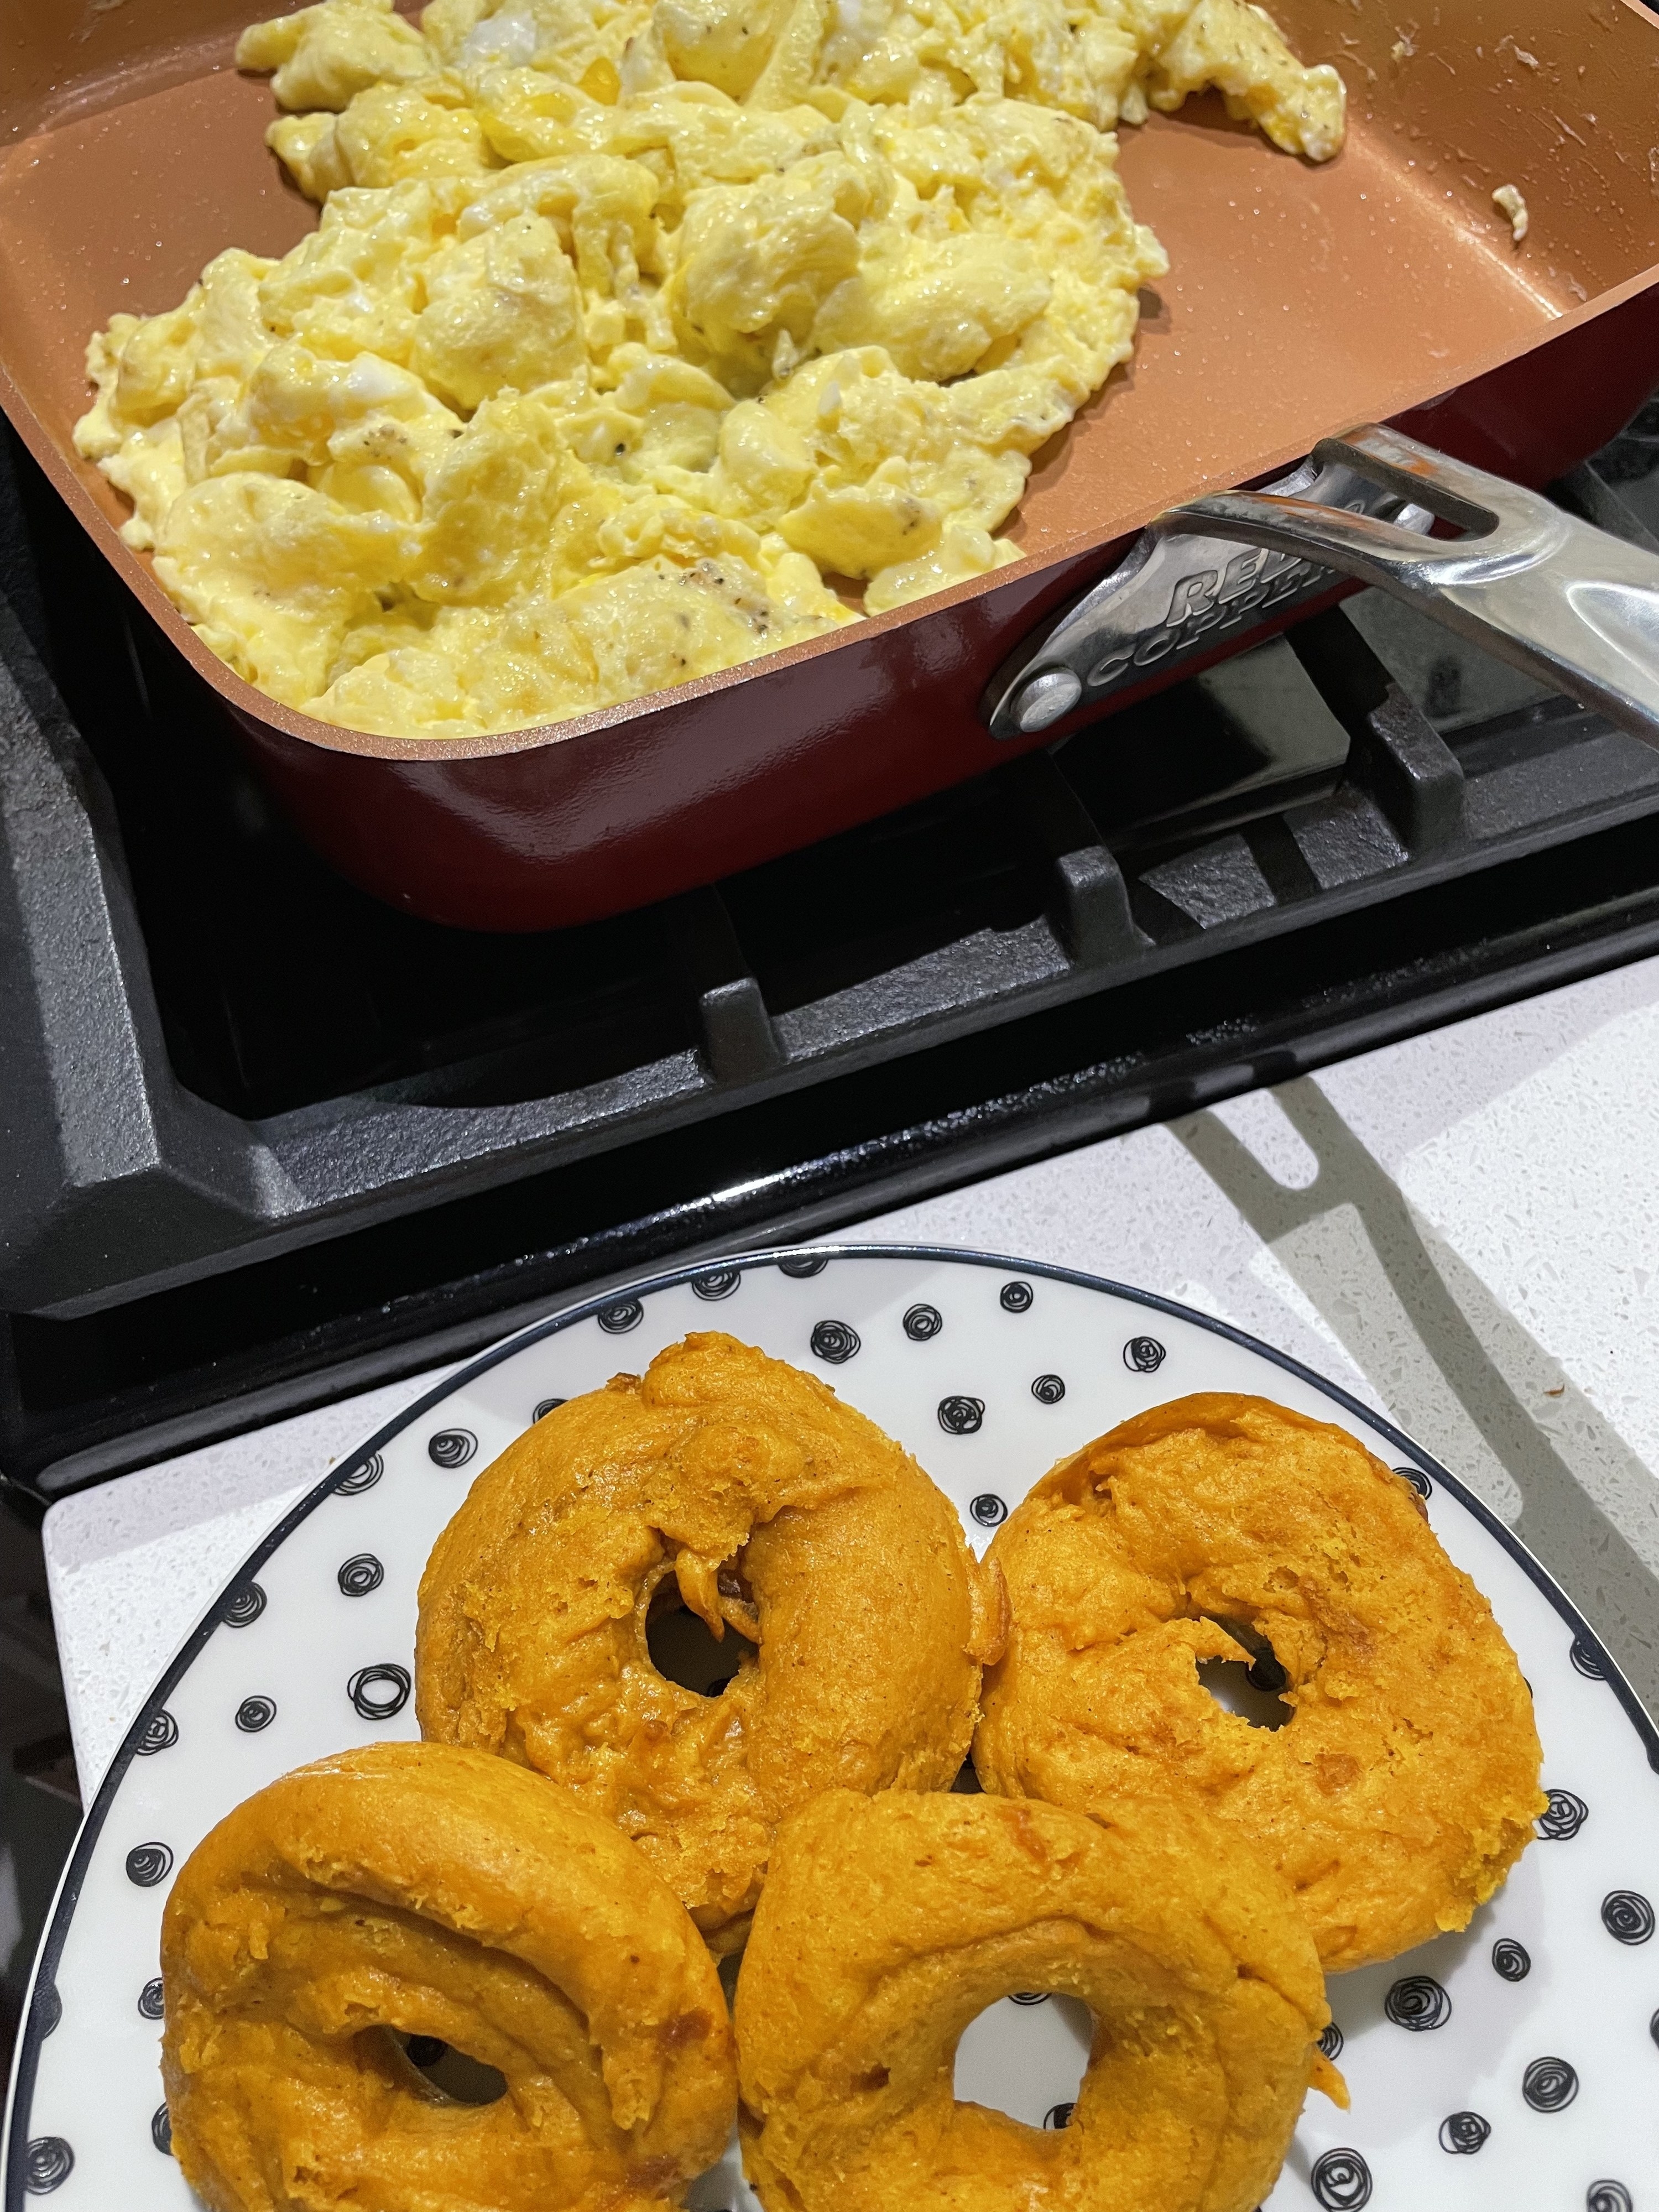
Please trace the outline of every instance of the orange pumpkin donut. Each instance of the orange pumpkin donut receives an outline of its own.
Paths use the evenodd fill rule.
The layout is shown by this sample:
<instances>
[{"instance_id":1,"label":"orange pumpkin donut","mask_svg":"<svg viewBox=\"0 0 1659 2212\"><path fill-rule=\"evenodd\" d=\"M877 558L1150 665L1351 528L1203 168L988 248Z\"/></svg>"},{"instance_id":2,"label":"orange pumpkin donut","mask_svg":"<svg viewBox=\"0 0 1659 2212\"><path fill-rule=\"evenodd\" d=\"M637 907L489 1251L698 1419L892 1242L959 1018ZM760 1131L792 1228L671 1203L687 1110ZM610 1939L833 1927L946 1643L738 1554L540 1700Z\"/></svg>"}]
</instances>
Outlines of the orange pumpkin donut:
<instances>
[{"instance_id":1,"label":"orange pumpkin donut","mask_svg":"<svg viewBox=\"0 0 1659 2212\"><path fill-rule=\"evenodd\" d=\"M434 1549L421 1585L416 1650L417 1712L427 1736L498 1752L563 1784L632 1837L718 1951L738 1948L761 1887L776 1822L821 1788L942 1790L958 1774L976 1719L981 1662L1000 1650L1004 1624L1000 1583L971 1558L954 1510L914 1460L819 1381L720 1334L695 1334L657 1356L642 1378L626 1375L550 1413L481 1475ZM681 1687L657 1671L647 1642L653 1607L677 1597L720 1638L733 1630L735 1678L714 1698Z\"/></svg>"},{"instance_id":2,"label":"orange pumpkin donut","mask_svg":"<svg viewBox=\"0 0 1659 2212\"><path fill-rule=\"evenodd\" d=\"M347 1753L289 1774L238 1808L196 1849L179 1876L163 1917L163 2070L173 2148L191 2189L215 2212L307 2212L349 2204L355 2212L644 2212L660 2209L720 2154L734 2116L735 2071L729 2019L714 1963L682 1908L617 1829L538 1779L499 1759L450 1747L392 1743ZM411 2066L392 2032L440 2039L503 2075L506 2094L487 2106L451 2103Z\"/></svg>"},{"instance_id":3,"label":"orange pumpkin donut","mask_svg":"<svg viewBox=\"0 0 1659 2212\"><path fill-rule=\"evenodd\" d=\"M1310 2080L1346 2097L1316 2041L1328 2016L1312 1940L1286 1884L1193 1802L1125 1797L1098 1821L1048 1805L975 1796L822 1796L782 1826L739 1977L735 2002L745 2171L770 2212L1251 2212L1271 2191ZM1089 2005L1097 2025L1088 2069L1067 2125L1043 2131L953 2097L955 2048L964 2028L990 2002L1017 1990L1060 1991Z\"/></svg>"},{"instance_id":4,"label":"orange pumpkin donut","mask_svg":"<svg viewBox=\"0 0 1659 2212\"><path fill-rule=\"evenodd\" d=\"M988 1681L974 1760L986 1789L1103 1813L1151 1774L1194 1793L1231 1829L1266 1852L1294 1887L1328 1972L1384 1960L1468 1920L1504 1881L1547 1802L1539 1787L1540 1751L1528 1693L1486 1598L1440 1548L1415 1491L1344 1431L1257 1397L1200 1394L1152 1409L1087 1446L1046 1475L999 1531L991 1551L1007 1580L1013 1622L1006 1657ZM1245 1656L1265 1639L1284 1676L1289 1723L1270 1731L1225 1711L1205 1690L1197 1662Z\"/></svg>"}]
</instances>

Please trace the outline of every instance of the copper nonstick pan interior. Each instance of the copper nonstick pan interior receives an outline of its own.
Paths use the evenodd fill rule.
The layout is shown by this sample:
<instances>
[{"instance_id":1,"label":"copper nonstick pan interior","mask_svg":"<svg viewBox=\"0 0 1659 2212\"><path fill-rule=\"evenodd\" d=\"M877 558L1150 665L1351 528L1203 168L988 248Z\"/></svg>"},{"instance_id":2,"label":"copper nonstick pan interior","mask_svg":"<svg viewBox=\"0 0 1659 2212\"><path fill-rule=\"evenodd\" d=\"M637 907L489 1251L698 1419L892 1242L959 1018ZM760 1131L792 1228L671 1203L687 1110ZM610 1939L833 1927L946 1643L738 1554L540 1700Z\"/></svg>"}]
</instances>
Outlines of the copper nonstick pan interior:
<instances>
[{"instance_id":1,"label":"copper nonstick pan interior","mask_svg":"<svg viewBox=\"0 0 1659 2212\"><path fill-rule=\"evenodd\" d=\"M1135 360L1041 458L1012 534L1040 562L1116 538L1181 498L1257 477L1356 421L1387 419L1516 355L1659 276L1658 22L1633 0L1450 0L1418 21L1373 0L1275 0L1275 15L1303 59L1335 61L1350 88L1350 141L1337 161L1318 170L1275 151L1207 97L1122 135L1121 167L1137 216L1158 232L1173 267L1146 307ZM210 256L229 244L279 255L314 224L317 211L285 182L262 137L274 108L269 84L234 71L234 35L267 8L239 0L0 0L0 399L49 471L180 646L235 704L325 744L340 734L258 698L203 649L114 532L125 505L71 447L72 425L88 401L82 358L87 337L118 309L149 313L175 305ZM1530 210L1530 234L1518 248L1490 194L1502 184L1517 186ZM894 626L927 619L926 602L883 619ZM794 651L834 653L833 638Z\"/></svg>"}]
</instances>

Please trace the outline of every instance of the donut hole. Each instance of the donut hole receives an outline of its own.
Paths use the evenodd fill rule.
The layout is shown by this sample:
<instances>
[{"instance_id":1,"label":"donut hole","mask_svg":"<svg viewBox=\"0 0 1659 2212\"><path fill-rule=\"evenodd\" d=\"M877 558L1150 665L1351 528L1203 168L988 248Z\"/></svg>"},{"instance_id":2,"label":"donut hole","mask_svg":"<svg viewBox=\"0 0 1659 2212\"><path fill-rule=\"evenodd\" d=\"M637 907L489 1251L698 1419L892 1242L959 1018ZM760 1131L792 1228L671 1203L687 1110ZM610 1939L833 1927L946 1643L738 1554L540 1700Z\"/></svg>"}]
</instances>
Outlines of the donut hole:
<instances>
[{"instance_id":1,"label":"donut hole","mask_svg":"<svg viewBox=\"0 0 1659 2212\"><path fill-rule=\"evenodd\" d=\"M494 2104L507 2094L507 2080L498 2069L434 2037L394 2033L394 2038L412 2066L450 2101L465 2106L483 2106Z\"/></svg>"},{"instance_id":2,"label":"donut hole","mask_svg":"<svg viewBox=\"0 0 1659 2212\"><path fill-rule=\"evenodd\" d=\"M977 2105L1037 2130L1052 2130L1066 2124L1088 2066L1094 2029L1093 2017L1086 2005L1073 1997L1032 1990L1012 1993L988 2006L964 2029L957 2045L954 2070L954 2094L958 2101Z\"/></svg>"},{"instance_id":3,"label":"donut hole","mask_svg":"<svg viewBox=\"0 0 1659 2212\"><path fill-rule=\"evenodd\" d=\"M673 1567L665 1561L651 1576L645 1587L647 1656L659 1675L676 1686L708 1698L718 1697L737 1676L744 1656L759 1641L758 1613L753 1594L743 1569L744 1554L741 1551L721 1565L716 1577L719 1608L725 1620L726 1635L718 1640L702 1615L687 1605Z\"/></svg>"},{"instance_id":4,"label":"donut hole","mask_svg":"<svg viewBox=\"0 0 1659 2212\"><path fill-rule=\"evenodd\" d=\"M1290 1674L1276 1656L1268 1639L1249 1623L1207 1613L1202 1617L1224 1631L1242 1649L1240 1660L1206 1658L1197 1662L1200 1681L1220 1706L1251 1725L1273 1731L1282 1728L1293 1717L1293 1711L1279 1694L1289 1685Z\"/></svg>"},{"instance_id":5,"label":"donut hole","mask_svg":"<svg viewBox=\"0 0 1659 2212\"><path fill-rule=\"evenodd\" d=\"M1197 1672L1203 1686L1223 1709L1253 1726L1274 1731L1285 1726L1293 1717L1292 1710L1279 1696L1257 1686L1255 1667L1242 1662L1209 1658L1198 1661Z\"/></svg>"},{"instance_id":6,"label":"donut hole","mask_svg":"<svg viewBox=\"0 0 1659 2212\"><path fill-rule=\"evenodd\" d=\"M705 1697L719 1697L736 1674L742 1640L728 1626L725 1640L717 1642L704 1620L684 1606L672 1577L659 1585L653 1595L647 1627L647 1647L653 1666L667 1681Z\"/></svg>"}]
</instances>

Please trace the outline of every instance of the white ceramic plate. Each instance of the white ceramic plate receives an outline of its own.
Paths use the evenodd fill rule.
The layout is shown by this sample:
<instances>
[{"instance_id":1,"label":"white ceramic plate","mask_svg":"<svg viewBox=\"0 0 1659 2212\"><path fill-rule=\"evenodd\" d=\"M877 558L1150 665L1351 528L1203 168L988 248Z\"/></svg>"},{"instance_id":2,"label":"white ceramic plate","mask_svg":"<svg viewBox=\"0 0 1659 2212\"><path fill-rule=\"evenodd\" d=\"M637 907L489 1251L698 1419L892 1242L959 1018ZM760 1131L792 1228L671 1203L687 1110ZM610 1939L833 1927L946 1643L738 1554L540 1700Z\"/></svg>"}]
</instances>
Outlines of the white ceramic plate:
<instances>
[{"instance_id":1,"label":"white ceramic plate","mask_svg":"<svg viewBox=\"0 0 1659 2212\"><path fill-rule=\"evenodd\" d=\"M695 1328L719 1327L818 1374L913 1451L957 1505L977 1547L1052 1462L1136 1411L1193 1390L1251 1390L1345 1426L1422 1488L1440 1541L1489 1596L1534 1692L1552 1808L1506 1889L1461 1934L1332 1984L1332 2035L1353 2096L1349 2114L1310 2096L1271 2211L1659 2212L1659 1943L1651 1942L1659 1887L1659 1737L1579 1614L1504 1528L1449 1474L1335 1388L1218 1322L1137 1292L1030 1263L921 1249L818 1249L685 1270L560 1315L507 1341L377 1436L283 1521L184 1647L132 1729L82 1826L38 1962L8 2127L5 2212L52 2195L54 2212L187 2212L193 2201L171 2155L159 2076L158 1930L171 1874L228 1809L281 1773L343 1747L416 1734L410 1688L417 1581L431 1546L473 1478L552 1401L589 1390ZM969 2028L957 2058L957 2088L1037 2125L1062 2124L1085 2060L1086 2024L1066 2003L1042 1998L1002 2001ZM755 2203L728 2160L694 2187L694 2206L748 2212Z\"/></svg>"}]
</instances>

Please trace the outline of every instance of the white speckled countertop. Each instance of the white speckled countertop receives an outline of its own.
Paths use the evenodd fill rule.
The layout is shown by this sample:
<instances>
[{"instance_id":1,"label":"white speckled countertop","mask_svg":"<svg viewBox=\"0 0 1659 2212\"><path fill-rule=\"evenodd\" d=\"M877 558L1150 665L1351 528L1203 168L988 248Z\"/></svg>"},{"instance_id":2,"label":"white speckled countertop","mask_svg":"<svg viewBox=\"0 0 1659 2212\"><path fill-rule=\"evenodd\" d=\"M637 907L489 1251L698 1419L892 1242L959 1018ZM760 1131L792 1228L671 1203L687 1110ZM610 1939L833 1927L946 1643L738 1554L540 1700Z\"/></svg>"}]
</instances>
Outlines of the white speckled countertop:
<instances>
[{"instance_id":1,"label":"white speckled countertop","mask_svg":"<svg viewBox=\"0 0 1659 2212\"><path fill-rule=\"evenodd\" d=\"M912 1241L991 1249L1111 1276L1189 1304L1270 1340L1385 1412L1471 1483L1520 1532L1585 1610L1653 1711L1659 1705L1659 960L1645 961L1163 1126L1088 1147L858 1224L843 1241ZM261 1534L328 1467L436 1380L436 1370L155 1466L61 1501L46 1515L46 1540L53 1606L82 1792L89 1795L155 1677Z\"/></svg>"}]
</instances>

